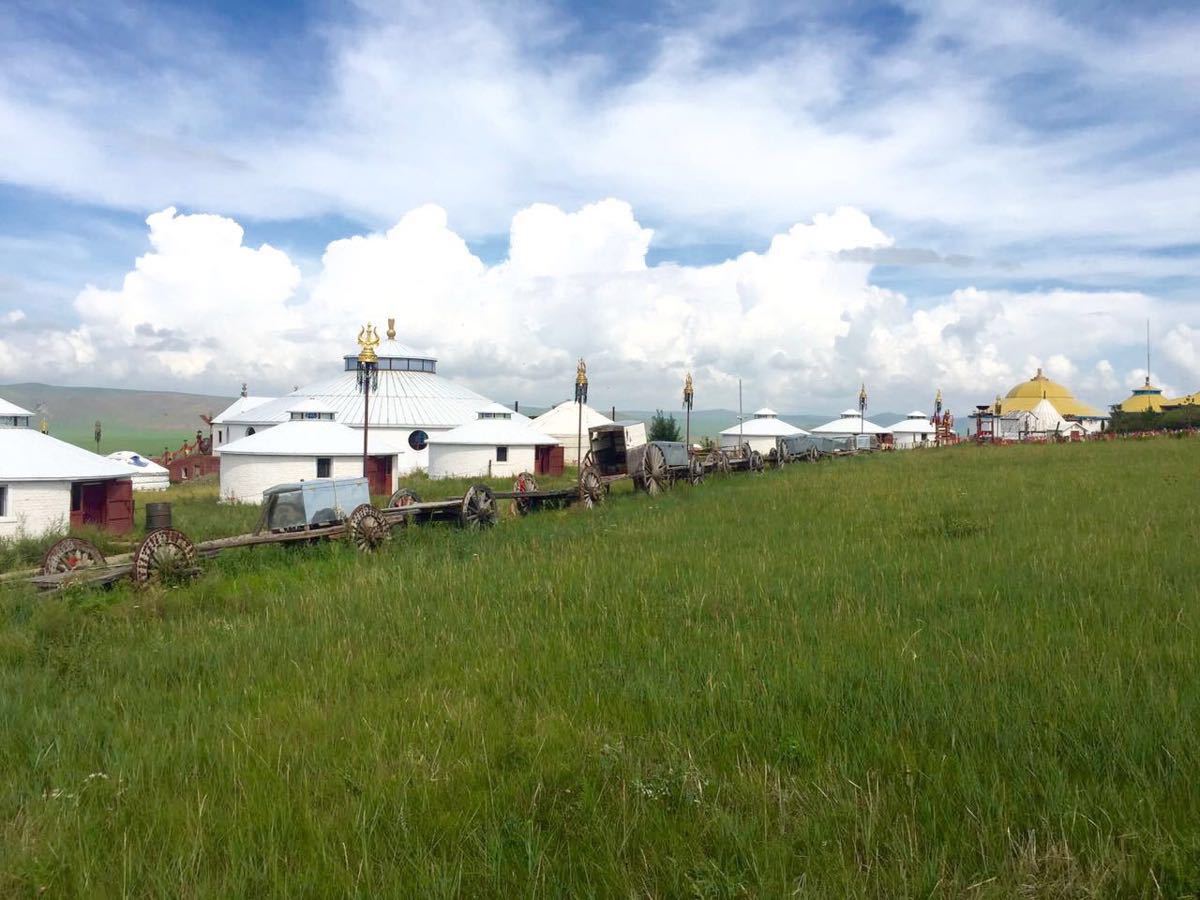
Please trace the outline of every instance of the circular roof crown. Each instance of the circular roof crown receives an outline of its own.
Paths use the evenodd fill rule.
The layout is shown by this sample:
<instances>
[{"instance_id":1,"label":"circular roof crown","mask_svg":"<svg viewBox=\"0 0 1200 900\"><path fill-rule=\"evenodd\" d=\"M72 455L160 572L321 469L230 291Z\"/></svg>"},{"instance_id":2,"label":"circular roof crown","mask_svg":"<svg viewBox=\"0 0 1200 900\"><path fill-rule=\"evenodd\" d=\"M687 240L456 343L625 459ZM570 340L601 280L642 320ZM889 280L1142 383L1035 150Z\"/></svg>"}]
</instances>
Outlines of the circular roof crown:
<instances>
[{"instance_id":1,"label":"circular roof crown","mask_svg":"<svg viewBox=\"0 0 1200 900\"><path fill-rule=\"evenodd\" d=\"M1074 399L1072 392L1062 384L1052 381L1043 374L1043 370L1039 367L1035 376L1027 381L1015 385L1005 396L1010 399L1021 398L1052 399Z\"/></svg>"}]
</instances>

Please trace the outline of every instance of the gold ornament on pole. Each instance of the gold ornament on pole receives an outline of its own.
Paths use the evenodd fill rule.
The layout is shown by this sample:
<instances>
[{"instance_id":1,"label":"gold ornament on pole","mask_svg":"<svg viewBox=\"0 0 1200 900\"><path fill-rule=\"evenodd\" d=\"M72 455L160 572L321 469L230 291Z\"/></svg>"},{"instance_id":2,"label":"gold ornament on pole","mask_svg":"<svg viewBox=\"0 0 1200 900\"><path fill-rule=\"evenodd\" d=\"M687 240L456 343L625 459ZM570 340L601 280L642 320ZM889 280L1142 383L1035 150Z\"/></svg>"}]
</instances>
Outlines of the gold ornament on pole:
<instances>
[{"instance_id":1,"label":"gold ornament on pole","mask_svg":"<svg viewBox=\"0 0 1200 900\"><path fill-rule=\"evenodd\" d=\"M388 318L387 337L389 341L394 341L396 336L395 322L395 318Z\"/></svg>"},{"instance_id":2,"label":"gold ornament on pole","mask_svg":"<svg viewBox=\"0 0 1200 900\"><path fill-rule=\"evenodd\" d=\"M378 357L375 349L382 342L373 324L369 322L360 330L357 341L361 349L357 360L362 363L377 363Z\"/></svg>"}]
</instances>

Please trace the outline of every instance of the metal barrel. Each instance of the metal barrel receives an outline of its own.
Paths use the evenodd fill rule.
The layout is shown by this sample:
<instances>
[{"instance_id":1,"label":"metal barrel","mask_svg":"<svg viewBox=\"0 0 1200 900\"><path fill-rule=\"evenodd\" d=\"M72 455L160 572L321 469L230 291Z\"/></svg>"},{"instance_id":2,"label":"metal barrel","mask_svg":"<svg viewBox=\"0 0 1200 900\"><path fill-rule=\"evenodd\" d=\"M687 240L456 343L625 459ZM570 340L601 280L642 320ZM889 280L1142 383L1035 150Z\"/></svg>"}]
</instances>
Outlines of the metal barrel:
<instances>
[{"instance_id":1,"label":"metal barrel","mask_svg":"<svg viewBox=\"0 0 1200 900\"><path fill-rule=\"evenodd\" d=\"M147 532L172 527L172 508L170 502L150 502L145 505L145 527Z\"/></svg>"}]
</instances>

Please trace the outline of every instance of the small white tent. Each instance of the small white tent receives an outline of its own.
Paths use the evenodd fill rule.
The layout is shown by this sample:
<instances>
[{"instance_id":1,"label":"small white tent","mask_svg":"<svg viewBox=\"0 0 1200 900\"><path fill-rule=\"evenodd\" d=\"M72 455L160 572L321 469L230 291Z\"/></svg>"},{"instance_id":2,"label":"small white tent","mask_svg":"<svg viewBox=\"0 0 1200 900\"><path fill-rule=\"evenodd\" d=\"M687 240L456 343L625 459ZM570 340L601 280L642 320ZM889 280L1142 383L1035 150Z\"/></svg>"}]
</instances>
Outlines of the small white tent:
<instances>
[{"instance_id":1,"label":"small white tent","mask_svg":"<svg viewBox=\"0 0 1200 900\"><path fill-rule=\"evenodd\" d=\"M807 436L808 432L781 420L774 410L765 407L756 411L751 418L728 428L720 432L720 442L722 447L737 447L743 442L749 444L750 448L765 456L775 449L777 438L796 435Z\"/></svg>"},{"instance_id":2,"label":"small white tent","mask_svg":"<svg viewBox=\"0 0 1200 900\"><path fill-rule=\"evenodd\" d=\"M117 451L108 455L108 459L125 464L129 467L132 474L132 483L134 491L162 491L168 489L170 482L168 469L151 460L132 451Z\"/></svg>"},{"instance_id":3,"label":"small white tent","mask_svg":"<svg viewBox=\"0 0 1200 900\"><path fill-rule=\"evenodd\" d=\"M932 443L937 430L931 421L921 411L911 411L905 419L890 426L890 430L894 437L894 446L898 449L908 449Z\"/></svg>"},{"instance_id":4,"label":"small white tent","mask_svg":"<svg viewBox=\"0 0 1200 900\"><path fill-rule=\"evenodd\" d=\"M1052 434L1064 432L1069 428L1069 423L1062 416L1054 405L1048 399L1044 398L1037 402L1030 411L1030 421L1028 427L1031 432L1046 434Z\"/></svg>"},{"instance_id":5,"label":"small white tent","mask_svg":"<svg viewBox=\"0 0 1200 900\"><path fill-rule=\"evenodd\" d=\"M465 477L509 477L526 471L539 474L549 470L549 449L560 443L555 438L539 431L527 420L514 420L512 411L498 404L492 404L479 412L476 421L429 436L429 473L430 478Z\"/></svg>"},{"instance_id":6,"label":"small white tent","mask_svg":"<svg viewBox=\"0 0 1200 900\"><path fill-rule=\"evenodd\" d=\"M612 420L586 404L582 405L582 418L581 441L579 428L580 420L580 405L573 401L564 401L532 420L531 427L535 430L552 438L564 448L563 460L566 465L578 465L577 443L581 445L583 454L589 450L589 427L612 424Z\"/></svg>"}]
</instances>

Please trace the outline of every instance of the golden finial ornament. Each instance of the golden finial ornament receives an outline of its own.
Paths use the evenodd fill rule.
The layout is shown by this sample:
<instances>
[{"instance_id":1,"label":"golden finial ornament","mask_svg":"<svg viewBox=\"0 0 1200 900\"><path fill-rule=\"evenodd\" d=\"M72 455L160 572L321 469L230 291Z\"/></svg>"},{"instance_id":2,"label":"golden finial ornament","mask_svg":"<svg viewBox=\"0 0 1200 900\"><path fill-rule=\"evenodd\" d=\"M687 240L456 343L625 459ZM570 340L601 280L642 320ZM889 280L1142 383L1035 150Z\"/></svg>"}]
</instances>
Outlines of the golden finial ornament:
<instances>
[{"instance_id":1,"label":"golden finial ornament","mask_svg":"<svg viewBox=\"0 0 1200 900\"><path fill-rule=\"evenodd\" d=\"M860 406L865 408L868 399L864 381L861 386L858 398Z\"/></svg>"},{"instance_id":2,"label":"golden finial ornament","mask_svg":"<svg viewBox=\"0 0 1200 900\"><path fill-rule=\"evenodd\" d=\"M685 404L689 405L692 403L694 396L694 391L692 375L689 371L686 375L685 380L683 394L683 399Z\"/></svg>"},{"instance_id":3,"label":"golden finial ornament","mask_svg":"<svg viewBox=\"0 0 1200 900\"><path fill-rule=\"evenodd\" d=\"M388 318L388 326L386 334L389 341L394 341L396 336L395 322L395 318Z\"/></svg>"},{"instance_id":4,"label":"golden finial ornament","mask_svg":"<svg viewBox=\"0 0 1200 900\"><path fill-rule=\"evenodd\" d=\"M577 365L576 386L586 386L588 383L586 364L583 358L580 358Z\"/></svg>"},{"instance_id":5,"label":"golden finial ornament","mask_svg":"<svg viewBox=\"0 0 1200 900\"><path fill-rule=\"evenodd\" d=\"M366 363L377 362L378 358L375 349L380 343L380 338L373 324L369 322L360 330L357 341L361 349L358 358L359 362Z\"/></svg>"},{"instance_id":6,"label":"golden finial ornament","mask_svg":"<svg viewBox=\"0 0 1200 900\"><path fill-rule=\"evenodd\" d=\"M940 408L943 402L943 397L940 388L936 391L935 402Z\"/></svg>"}]
</instances>

